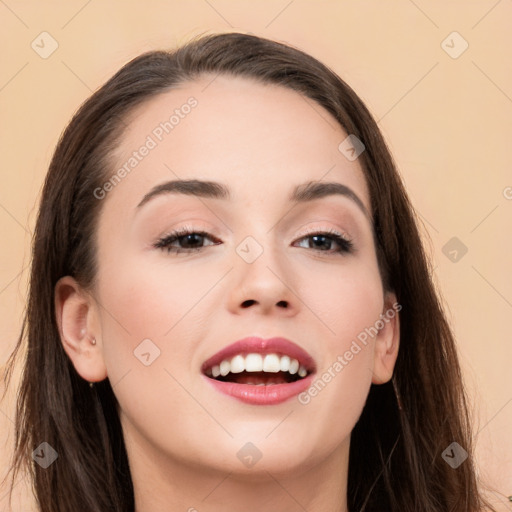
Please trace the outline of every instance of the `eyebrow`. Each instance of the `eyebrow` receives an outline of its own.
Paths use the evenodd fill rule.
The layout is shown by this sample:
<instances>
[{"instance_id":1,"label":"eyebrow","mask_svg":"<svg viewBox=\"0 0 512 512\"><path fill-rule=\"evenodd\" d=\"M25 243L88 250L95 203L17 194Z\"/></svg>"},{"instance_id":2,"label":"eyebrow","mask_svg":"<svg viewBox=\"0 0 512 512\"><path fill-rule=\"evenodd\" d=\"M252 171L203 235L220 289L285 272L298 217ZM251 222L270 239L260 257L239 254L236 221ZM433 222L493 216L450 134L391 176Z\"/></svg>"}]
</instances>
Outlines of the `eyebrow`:
<instances>
[{"instance_id":1,"label":"eyebrow","mask_svg":"<svg viewBox=\"0 0 512 512\"><path fill-rule=\"evenodd\" d=\"M219 182L192 179L188 180L175 180L166 182L155 186L145 195L137 206L138 209L155 197L164 194L180 194L199 197L226 200L231 199L230 189L225 185ZM288 199L291 203L303 203L330 196L339 195L349 198L353 201L371 222L371 217L363 202L355 192L347 186L336 182L325 182L312 181L295 186Z\"/></svg>"}]
</instances>

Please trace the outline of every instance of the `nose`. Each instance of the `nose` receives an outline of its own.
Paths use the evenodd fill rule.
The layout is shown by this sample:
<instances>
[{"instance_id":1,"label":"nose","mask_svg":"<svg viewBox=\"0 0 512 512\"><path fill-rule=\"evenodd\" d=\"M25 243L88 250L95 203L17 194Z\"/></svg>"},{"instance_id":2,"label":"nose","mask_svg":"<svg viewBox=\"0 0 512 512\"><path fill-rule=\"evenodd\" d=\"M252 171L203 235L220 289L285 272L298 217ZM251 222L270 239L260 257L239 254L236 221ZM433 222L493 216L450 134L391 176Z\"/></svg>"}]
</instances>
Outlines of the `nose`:
<instances>
[{"instance_id":1,"label":"nose","mask_svg":"<svg viewBox=\"0 0 512 512\"><path fill-rule=\"evenodd\" d=\"M286 317L296 315L299 300L293 290L293 281L290 268L286 268L283 255L278 255L266 247L260 256L254 261L250 263L237 255L235 259L235 267L233 272L228 306L231 312L238 314L242 314L247 310L256 312L263 315L275 314Z\"/></svg>"}]
</instances>

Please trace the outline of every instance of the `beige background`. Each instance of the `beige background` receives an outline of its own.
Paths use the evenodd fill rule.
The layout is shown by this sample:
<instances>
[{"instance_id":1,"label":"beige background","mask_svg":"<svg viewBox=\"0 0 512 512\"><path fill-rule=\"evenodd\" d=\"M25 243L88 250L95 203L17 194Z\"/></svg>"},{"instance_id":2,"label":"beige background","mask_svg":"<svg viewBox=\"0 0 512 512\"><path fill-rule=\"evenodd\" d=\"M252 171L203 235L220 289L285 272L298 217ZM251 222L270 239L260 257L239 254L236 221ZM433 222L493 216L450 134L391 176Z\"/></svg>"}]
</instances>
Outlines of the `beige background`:
<instances>
[{"instance_id":1,"label":"beige background","mask_svg":"<svg viewBox=\"0 0 512 512\"><path fill-rule=\"evenodd\" d=\"M60 133L79 104L129 59L148 49L172 47L202 32L241 30L287 42L302 48L329 65L355 89L375 115L396 159L413 203L424 223L423 231L435 268L434 275L458 341L467 382L474 404L480 476L496 490L491 495L499 510L512 510L512 503L505 498L512 494L512 347L510 329L512 314L512 163L510 138L512 131L512 0L458 1L312 1L304 0L240 1L216 0L125 2L90 0L32 2L0 0L0 52L1 172L0 191L0 367L5 363L18 335L26 290L31 238L39 193L51 155ZM0 467L3 471L10 455L14 392L0 405ZM443 247L454 236L469 249L454 263L443 252ZM22 481L16 488L14 510L35 510ZM7 489L0 489L0 510L8 510ZM51 37L59 44L55 52L47 56L52 44Z\"/></svg>"}]
</instances>

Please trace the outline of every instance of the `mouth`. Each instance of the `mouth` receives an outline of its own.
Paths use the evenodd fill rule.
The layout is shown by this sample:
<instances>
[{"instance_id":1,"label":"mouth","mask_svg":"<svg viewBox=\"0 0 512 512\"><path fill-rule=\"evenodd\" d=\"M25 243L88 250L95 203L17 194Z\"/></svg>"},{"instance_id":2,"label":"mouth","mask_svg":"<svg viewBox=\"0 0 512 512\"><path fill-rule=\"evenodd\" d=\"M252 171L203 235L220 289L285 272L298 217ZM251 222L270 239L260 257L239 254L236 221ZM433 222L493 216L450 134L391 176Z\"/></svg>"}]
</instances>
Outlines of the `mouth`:
<instances>
[{"instance_id":1,"label":"mouth","mask_svg":"<svg viewBox=\"0 0 512 512\"><path fill-rule=\"evenodd\" d=\"M230 359L224 359L218 364L206 369L205 375L218 381L259 386L267 386L281 384L291 383L306 377L310 372L297 359L285 354L270 353L270 354L251 353L247 354L238 354Z\"/></svg>"},{"instance_id":2,"label":"mouth","mask_svg":"<svg viewBox=\"0 0 512 512\"><path fill-rule=\"evenodd\" d=\"M284 338L273 338L265 340L260 338L250 337L236 342L220 351L203 363L201 370L204 376L220 391L248 403L259 404L278 403L298 393L304 386L309 384L316 368L313 358L303 349L294 343Z\"/></svg>"}]
</instances>

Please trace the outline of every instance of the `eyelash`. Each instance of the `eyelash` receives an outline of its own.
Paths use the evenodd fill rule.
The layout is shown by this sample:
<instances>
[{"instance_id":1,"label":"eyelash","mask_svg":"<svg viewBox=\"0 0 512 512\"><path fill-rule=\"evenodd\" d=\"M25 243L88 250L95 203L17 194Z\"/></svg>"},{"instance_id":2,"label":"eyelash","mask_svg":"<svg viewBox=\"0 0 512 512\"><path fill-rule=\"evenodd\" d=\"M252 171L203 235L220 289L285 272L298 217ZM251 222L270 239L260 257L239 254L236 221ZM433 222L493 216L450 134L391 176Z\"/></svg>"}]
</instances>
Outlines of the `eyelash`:
<instances>
[{"instance_id":1,"label":"eyelash","mask_svg":"<svg viewBox=\"0 0 512 512\"><path fill-rule=\"evenodd\" d=\"M187 227L183 227L172 232L157 240L153 247L164 250L169 253L179 254L180 253L191 253L199 251L205 247L192 248L184 249L172 247L171 244L189 235L193 234L213 240L214 238L207 232ZM326 236L338 244L339 249L332 251L315 250L318 252L330 255L349 253L354 252L354 245L352 241L334 229L329 229L324 231L314 230L303 235L299 240L310 238L314 236Z\"/></svg>"}]
</instances>

